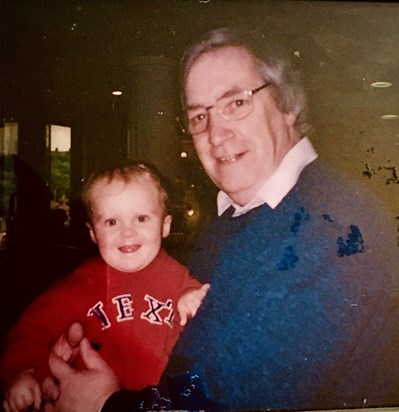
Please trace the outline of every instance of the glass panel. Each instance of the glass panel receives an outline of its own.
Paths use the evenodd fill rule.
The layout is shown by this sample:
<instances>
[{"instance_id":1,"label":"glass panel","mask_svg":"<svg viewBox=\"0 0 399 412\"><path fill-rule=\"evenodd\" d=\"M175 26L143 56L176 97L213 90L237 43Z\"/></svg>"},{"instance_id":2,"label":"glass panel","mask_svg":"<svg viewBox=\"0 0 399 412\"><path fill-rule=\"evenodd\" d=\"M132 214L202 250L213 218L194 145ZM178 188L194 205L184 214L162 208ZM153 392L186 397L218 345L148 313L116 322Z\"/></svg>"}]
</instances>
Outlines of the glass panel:
<instances>
[{"instance_id":1,"label":"glass panel","mask_svg":"<svg viewBox=\"0 0 399 412\"><path fill-rule=\"evenodd\" d=\"M0 247L4 247L6 238L7 224L12 217L15 210L15 205L12 204L13 195L16 191L16 178L13 163L13 157L18 153L18 124L15 122L4 122L4 126L0 128L0 211Z\"/></svg>"},{"instance_id":2,"label":"glass panel","mask_svg":"<svg viewBox=\"0 0 399 412\"><path fill-rule=\"evenodd\" d=\"M52 208L63 208L67 209L70 196L71 157L70 151L71 147L71 128L57 125L51 125L50 130L51 164L51 172L50 183L52 194Z\"/></svg>"},{"instance_id":3,"label":"glass panel","mask_svg":"<svg viewBox=\"0 0 399 412\"><path fill-rule=\"evenodd\" d=\"M66 242L65 236L70 221L69 204L70 200L71 164L71 128L57 125L51 125L46 134L47 144L50 149L50 177L51 201L51 232L52 242L57 244Z\"/></svg>"}]
</instances>

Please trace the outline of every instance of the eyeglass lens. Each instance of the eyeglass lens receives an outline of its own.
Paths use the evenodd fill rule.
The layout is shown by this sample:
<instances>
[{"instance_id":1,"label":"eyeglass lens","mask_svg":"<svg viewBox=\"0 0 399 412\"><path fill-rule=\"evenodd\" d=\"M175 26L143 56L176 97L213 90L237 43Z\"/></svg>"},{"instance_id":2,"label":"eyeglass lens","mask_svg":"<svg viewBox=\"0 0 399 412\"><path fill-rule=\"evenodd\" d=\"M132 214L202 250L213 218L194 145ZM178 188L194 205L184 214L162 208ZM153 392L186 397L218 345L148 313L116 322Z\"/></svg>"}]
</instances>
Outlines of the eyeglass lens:
<instances>
[{"instance_id":1,"label":"eyeglass lens","mask_svg":"<svg viewBox=\"0 0 399 412\"><path fill-rule=\"evenodd\" d=\"M216 108L218 113L227 120L239 120L244 118L250 114L253 109L253 96L261 90L270 85L272 83L268 82L253 90L248 91L248 90L239 92L233 95L219 99L214 106L206 107L200 107L187 110L186 115L187 128L190 134L195 135L203 132L208 128L209 120L209 112L212 108Z\"/></svg>"},{"instance_id":2,"label":"eyeglass lens","mask_svg":"<svg viewBox=\"0 0 399 412\"><path fill-rule=\"evenodd\" d=\"M207 129L209 120L209 110L215 107L220 115L221 115L227 120L239 120L250 114L253 107L253 97L247 90L234 95L221 99L213 106L209 108L203 107L187 111L188 129L191 134L199 134Z\"/></svg>"}]
</instances>

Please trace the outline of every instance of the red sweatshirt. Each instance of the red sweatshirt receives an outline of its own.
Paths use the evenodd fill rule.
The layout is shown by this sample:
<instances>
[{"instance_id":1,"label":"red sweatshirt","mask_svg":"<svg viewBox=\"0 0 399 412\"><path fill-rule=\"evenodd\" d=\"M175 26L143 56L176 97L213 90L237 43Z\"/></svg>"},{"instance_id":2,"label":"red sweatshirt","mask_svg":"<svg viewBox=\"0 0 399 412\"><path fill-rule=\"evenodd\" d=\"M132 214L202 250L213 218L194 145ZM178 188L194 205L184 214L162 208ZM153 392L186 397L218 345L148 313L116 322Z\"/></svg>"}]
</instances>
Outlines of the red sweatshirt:
<instances>
[{"instance_id":1,"label":"red sweatshirt","mask_svg":"<svg viewBox=\"0 0 399 412\"><path fill-rule=\"evenodd\" d=\"M6 337L0 367L0 373L3 384L6 388L20 372L33 367L40 382L48 373L48 360L49 350L61 334L68 329L72 322L77 321L83 325L88 338L104 359L113 369L126 388L138 390L146 386L157 384L167 363L169 355L182 329L178 324L178 316L174 316L179 297L189 288L199 288L202 284L190 277L187 269L161 250L155 260L143 270L132 273L121 272L110 267L99 257L87 261L70 276L58 282L26 308L19 321Z\"/></svg>"}]
</instances>

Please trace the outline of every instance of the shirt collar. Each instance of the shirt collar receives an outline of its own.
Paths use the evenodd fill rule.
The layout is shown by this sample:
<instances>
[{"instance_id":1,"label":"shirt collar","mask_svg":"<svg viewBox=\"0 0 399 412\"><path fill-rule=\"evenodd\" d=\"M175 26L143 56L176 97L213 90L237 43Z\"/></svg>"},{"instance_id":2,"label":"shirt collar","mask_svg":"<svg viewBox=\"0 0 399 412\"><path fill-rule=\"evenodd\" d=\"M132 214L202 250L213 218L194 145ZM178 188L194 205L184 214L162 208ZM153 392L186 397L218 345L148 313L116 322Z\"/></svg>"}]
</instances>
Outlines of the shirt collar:
<instances>
[{"instance_id":1,"label":"shirt collar","mask_svg":"<svg viewBox=\"0 0 399 412\"><path fill-rule=\"evenodd\" d=\"M265 182L256 195L250 202L243 206L237 204L223 191L219 192L217 198L217 207L219 216L232 205L235 209L233 216L238 216L246 213L254 208L266 203L274 210L278 205L295 185L303 169L318 157L318 156L309 139L304 137L286 154L281 163L269 179Z\"/></svg>"}]
</instances>

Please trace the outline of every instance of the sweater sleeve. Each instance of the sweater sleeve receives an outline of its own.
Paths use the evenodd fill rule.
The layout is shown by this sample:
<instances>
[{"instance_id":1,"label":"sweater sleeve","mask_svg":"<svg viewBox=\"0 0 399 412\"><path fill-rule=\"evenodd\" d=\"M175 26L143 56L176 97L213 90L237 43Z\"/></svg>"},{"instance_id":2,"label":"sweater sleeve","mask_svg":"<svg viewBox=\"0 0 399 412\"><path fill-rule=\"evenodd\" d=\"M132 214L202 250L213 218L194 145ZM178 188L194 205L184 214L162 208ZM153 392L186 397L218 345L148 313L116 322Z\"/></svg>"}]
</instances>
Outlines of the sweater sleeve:
<instances>
[{"instance_id":1,"label":"sweater sleeve","mask_svg":"<svg viewBox=\"0 0 399 412\"><path fill-rule=\"evenodd\" d=\"M100 412L140 412L150 411L183 410L190 411L197 410L227 412L228 410L225 406L206 398L203 390L202 383L197 375L185 373L180 375L171 377L164 377L160 384L156 386L147 387L139 392L127 390L121 390L113 394L107 399Z\"/></svg>"},{"instance_id":2,"label":"sweater sleeve","mask_svg":"<svg viewBox=\"0 0 399 412\"><path fill-rule=\"evenodd\" d=\"M176 293L175 292L175 297L179 297L184 294L187 290L192 289L196 289L201 288L202 284L197 277L193 277L188 268L181 264L162 250L160 254L160 258L159 263L163 268L162 272L164 273L164 282L170 285L174 285ZM166 273L165 268L169 268Z\"/></svg>"},{"instance_id":3,"label":"sweater sleeve","mask_svg":"<svg viewBox=\"0 0 399 412\"><path fill-rule=\"evenodd\" d=\"M45 378L49 372L47 366L49 350L58 338L74 321L78 321L84 325L86 318L86 314L82 309L87 303L85 296L89 287L93 290L95 283L91 281L89 277L85 275L83 271L78 269L73 275L58 282L32 302L26 309L16 324L9 332L4 340L0 362L0 377L3 389L9 386L16 376L26 369L34 368L36 376L39 381Z\"/></svg>"},{"instance_id":4,"label":"sweater sleeve","mask_svg":"<svg viewBox=\"0 0 399 412\"><path fill-rule=\"evenodd\" d=\"M177 309L177 304L180 297L189 290L194 289L199 289L202 285L199 281L191 276L187 268L171 257L167 253L162 251L158 262L162 268L161 272L162 276L160 283L164 289L169 289L170 294L167 295L173 302L173 316L170 320L170 327L169 332L165 334L162 346L162 353L156 374L155 375L160 378L169 360L170 353L178 340L183 328L180 324L180 318Z\"/></svg>"},{"instance_id":5,"label":"sweater sleeve","mask_svg":"<svg viewBox=\"0 0 399 412\"><path fill-rule=\"evenodd\" d=\"M187 291L191 289L198 289L202 287L202 283L201 283L196 279L192 277L187 269L185 269L182 273L181 287L180 290L180 296L184 294Z\"/></svg>"},{"instance_id":6,"label":"sweater sleeve","mask_svg":"<svg viewBox=\"0 0 399 412\"><path fill-rule=\"evenodd\" d=\"M107 399L100 412L112 412L116 411L123 412L137 412L142 410L140 406L142 403L142 392L131 391L127 390L121 390L114 393Z\"/></svg>"}]
</instances>

